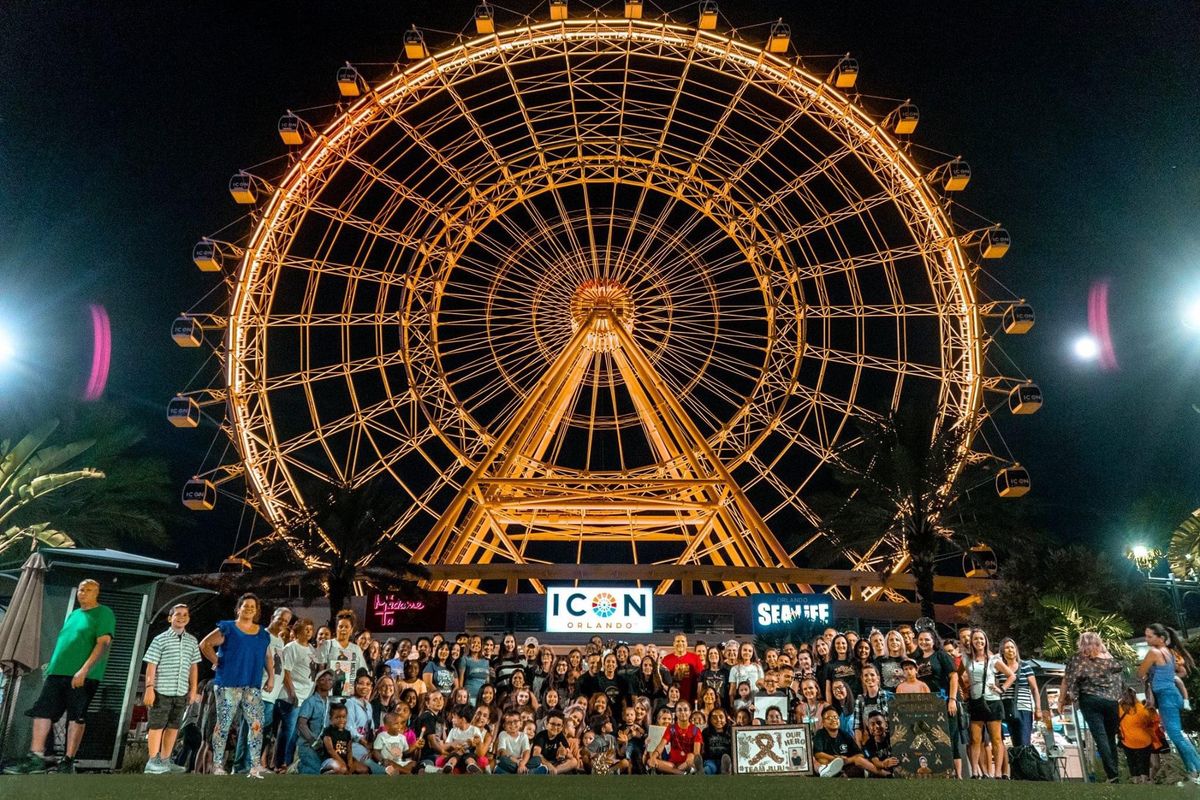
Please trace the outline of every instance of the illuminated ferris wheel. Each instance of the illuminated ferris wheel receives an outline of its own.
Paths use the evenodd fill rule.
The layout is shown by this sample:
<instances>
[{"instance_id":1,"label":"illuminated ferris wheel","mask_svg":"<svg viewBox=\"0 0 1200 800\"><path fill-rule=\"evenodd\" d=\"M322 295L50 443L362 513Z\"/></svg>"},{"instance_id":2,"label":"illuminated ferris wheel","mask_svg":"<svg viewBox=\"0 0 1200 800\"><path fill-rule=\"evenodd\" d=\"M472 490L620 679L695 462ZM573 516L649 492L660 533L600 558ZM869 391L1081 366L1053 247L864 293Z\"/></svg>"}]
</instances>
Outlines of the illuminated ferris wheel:
<instances>
[{"instance_id":1,"label":"illuminated ferris wheel","mask_svg":"<svg viewBox=\"0 0 1200 800\"><path fill-rule=\"evenodd\" d=\"M700 3L691 25L643 17L642 2L625 2L622 16L571 16L565 2L551 2L547 20L502 25L489 5L479 7L471 34L433 54L416 28L404 37L407 65L379 78L348 64L336 74L341 101L328 123L285 114L278 130L291 155L281 175L240 172L229 183L234 199L253 208L249 233L235 242L204 238L193 253L198 267L226 275L229 299L216 313L192 312L176 320L173 335L184 346L216 345L224 370L214 386L180 394L171 404L171 420L186 427L218 407L239 458L200 473L185 489L185 504L210 509L219 486L236 478L271 529L255 546L279 536L306 510L313 481L352 487L383 480L409 500L388 535L417 562L431 564L707 564L730 568L730 579L705 583L707 592L737 594L769 587L735 577L738 568L804 565L812 548L828 547L806 495L827 484L839 456L858 442L856 421L879 420L909 402L935 403L940 427L957 426L969 442L994 407L1034 411L1041 401L1036 385L1000 374L988 357L994 335L1028 331L1033 311L1020 300L986 298L981 261L1005 255L1009 233L991 222L965 228L951 220L952 196L967 186L971 169L959 158L919 164L909 140L920 115L908 101L872 111L855 96L859 67L850 57L810 63L793 54L788 27L778 22L758 41L720 32L715 3ZM851 569L900 569L905 555L883 539L872 548L841 553ZM1029 475L1013 463L999 473L1002 494L1024 493ZM436 588L475 593L487 585L467 578L438 582Z\"/></svg>"}]
</instances>

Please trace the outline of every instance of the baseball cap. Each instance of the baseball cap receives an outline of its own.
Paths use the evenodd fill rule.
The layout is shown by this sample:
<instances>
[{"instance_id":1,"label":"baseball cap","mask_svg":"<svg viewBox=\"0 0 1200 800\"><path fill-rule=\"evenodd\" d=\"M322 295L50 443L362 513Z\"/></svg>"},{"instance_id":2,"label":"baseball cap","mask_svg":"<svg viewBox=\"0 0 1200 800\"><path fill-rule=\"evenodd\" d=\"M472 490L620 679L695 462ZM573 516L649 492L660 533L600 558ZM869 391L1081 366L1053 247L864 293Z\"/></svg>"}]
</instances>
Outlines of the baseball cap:
<instances>
[{"instance_id":1,"label":"baseball cap","mask_svg":"<svg viewBox=\"0 0 1200 800\"><path fill-rule=\"evenodd\" d=\"M910 665L914 667L918 666L917 662L911 658L905 658L901 660L901 665L902 667Z\"/></svg>"},{"instance_id":2,"label":"baseball cap","mask_svg":"<svg viewBox=\"0 0 1200 800\"><path fill-rule=\"evenodd\" d=\"M531 645L537 647L535 646L539 646L539 642L537 638L533 636L528 636L524 642L524 646L527 647Z\"/></svg>"}]
</instances>

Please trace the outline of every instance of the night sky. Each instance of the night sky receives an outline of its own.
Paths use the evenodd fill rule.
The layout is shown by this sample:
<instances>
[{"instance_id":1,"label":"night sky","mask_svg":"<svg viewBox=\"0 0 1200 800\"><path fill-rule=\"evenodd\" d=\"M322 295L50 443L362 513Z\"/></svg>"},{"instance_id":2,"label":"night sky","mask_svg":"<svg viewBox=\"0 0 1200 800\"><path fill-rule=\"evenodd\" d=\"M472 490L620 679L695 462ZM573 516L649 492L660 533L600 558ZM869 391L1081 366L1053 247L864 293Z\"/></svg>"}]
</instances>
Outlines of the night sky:
<instances>
[{"instance_id":1,"label":"night sky","mask_svg":"<svg viewBox=\"0 0 1200 800\"><path fill-rule=\"evenodd\" d=\"M1039 321L1031 334L998 342L1044 391L1047 404L1037 416L998 419L1008 448L1032 472L1037 508L1056 537L1116 547L1200 504L1200 350L1200 332L1180 327L1181 306L1200 285L1200 3L797 3L724 0L722 28L786 19L800 53L852 53L861 64L860 91L912 100L922 109L918 143L968 159L975 175L961 202L1010 229L1015 247L991 272L1036 308ZM467 30L473 2L331 2L247 3L74 3L9 0L0 7L0 278L0 321L20 338L21 365L0 376L0 404L34 399L50 408L75 402L86 380L91 348L87 304L102 303L112 316L115 349L107 397L133 408L155 451L171 456L175 481L181 484L202 462L216 430L176 431L164 419L165 402L203 367L207 351L178 349L167 334L172 319L218 285L189 261L192 243L241 216L225 189L230 174L283 153L274 125L282 112L335 102L334 72L340 64L396 61L404 29ZM1070 342L1087 328L1087 290L1097 280L1110 280L1111 323L1119 370L1106 373L1071 358ZM190 566L214 569L236 537L240 510L227 500L175 554Z\"/></svg>"}]
</instances>

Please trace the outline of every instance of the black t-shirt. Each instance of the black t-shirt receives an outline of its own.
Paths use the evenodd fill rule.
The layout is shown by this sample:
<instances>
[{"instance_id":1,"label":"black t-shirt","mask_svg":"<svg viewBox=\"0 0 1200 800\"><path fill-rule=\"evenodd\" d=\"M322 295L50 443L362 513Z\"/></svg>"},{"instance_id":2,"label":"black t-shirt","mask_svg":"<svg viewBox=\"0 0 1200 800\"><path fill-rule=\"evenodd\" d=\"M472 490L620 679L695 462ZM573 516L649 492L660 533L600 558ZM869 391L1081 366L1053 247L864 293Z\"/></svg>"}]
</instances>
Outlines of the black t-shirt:
<instances>
[{"instance_id":1,"label":"black t-shirt","mask_svg":"<svg viewBox=\"0 0 1200 800\"><path fill-rule=\"evenodd\" d=\"M602 673L595 677L596 690L605 694L608 698L610 712L615 716L619 715L620 710L625 704L625 700L629 693L628 684L619 674L610 679Z\"/></svg>"},{"instance_id":2,"label":"black t-shirt","mask_svg":"<svg viewBox=\"0 0 1200 800\"><path fill-rule=\"evenodd\" d=\"M857 672L852 662L848 660L836 660L826 664L824 670L824 681L831 684L835 680L842 680L848 685L854 695L860 694L861 686Z\"/></svg>"},{"instance_id":3,"label":"black t-shirt","mask_svg":"<svg viewBox=\"0 0 1200 800\"><path fill-rule=\"evenodd\" d=\"M703 744L702 749L703 760L719 761L723 755L732 755L732 735L728 727L724 730L719 730L709 726L702 731Z\"/></svg>"},{"instance_id":4,"label":"black t-shirt","mask_svg":"<svg viewBox=\"0 0 1200 800\"><path fill-rule=\"evenodd\" d=\"M888 690L894 690L897 685L903 680L903 673L900 665L902 658L887 656L880 656L875 659L875 664L880 675L881 685Z\"/></svg>"},{"instance_id":5,"label":"black t-shirt","mask_svg":"<svg viewBox=\"0 0 1200 800\"><path fill-rule=\"evenodd\" d=\"M828 755L845 757L859 754L861 751L854 739L841 729L832 737L823 727L815 733L813 740L814 752L823 753Z\"/></svg>"},{"instance_id":6,"label":"black t-shirt","mask_svg":"<svg viewBox=\"0 0 1200 800\"><path fill-rule=\"evenodd\" d=\"M416 719L412 726L415 734L418 739L424 739L427 743L430 735L440 735L441 729L438 718L432 711L426 710L421 713Z\"/></svg>"},{"instance_id":7,"label":"black t-shirt","mask_svg":"<svg viewBox=\"0 0 1200 800\"><path fill-rule=\"evenodd\" d=\"M564 734L560 733L552 738L546 730L542 730L535 735L531 744L531 748L540 748L540 756L552 764L562 763L569 755L569 744Z\"/></svg>"},{"instance_id":8,"label":"black t-shirt","mask_svg":"<svg viewBox=\"0 0 1200 800\"><path fill-rule=\"evenodd\" d=\"M876 759L884 761L891 757L890 744L890 734L885 734L882 742L876 742L873 737L868 737L864 743L862 749L864 755L869 759Z\"/></svg>"},{"instance_id":9,"label":"black t-shirt","mask_svg":"<svg viewBox=\"0 0 1200 800\"><path fill-rule=\"evenodd\" d=\"M327 726L322 733L322 743L326 738L330 739L333 747L333 752L329 752L327 747L326 755L331 757L335 755L347 762L350 755L352 738L348 729L339 729L332 726Z\"/></svg>"},{"instance_id":10,"label":"black t-shirt","mask_svg":"<svg viewBox=\"0 0 1200 800\"><path fill-rule=\"evenodd\" d=\"M715 670L707 669L701 672L698 679L698 690L696 700L698 704L705 688L713 688L716 692L719 705L723 707L728 706L728 690L729 672L727 668L722 667Z\"/></svg>"},{"instance_id":11,"label":"black t-shirt","mask_svg":"<svg viewBox=\"0 0 1200 800\"><path fill-rule=\"evenodd\" d=\"M939 693L944 697L948 696L951 675L955 672L953 659L943 650L936 648L927 659L919 653L915 659L918 663L917 674L918 678L927 684L932 692Z\"/></svg>"}]
</instances>

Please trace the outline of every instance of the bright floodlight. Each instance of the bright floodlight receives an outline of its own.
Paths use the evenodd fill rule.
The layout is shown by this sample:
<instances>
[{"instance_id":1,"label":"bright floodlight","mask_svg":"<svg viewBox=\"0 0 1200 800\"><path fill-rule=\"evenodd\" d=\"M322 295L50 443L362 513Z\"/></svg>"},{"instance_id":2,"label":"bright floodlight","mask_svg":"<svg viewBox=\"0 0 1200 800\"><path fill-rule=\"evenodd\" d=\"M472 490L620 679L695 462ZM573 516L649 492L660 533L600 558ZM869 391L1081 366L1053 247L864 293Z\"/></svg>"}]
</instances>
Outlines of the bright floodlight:
<instances>
[{"instance_id":1,"label":"bright floodlight","mask_svg":"<svg viewBox=\"0 0 1200 800\"><path fill-rule=\"evenodd\" d=\"M1142 560L1148 558L1149 554L1149 548L1144 545L1133 545L1130 549L1131 554L1135 560Z\"/></svg>"},{"instance_id":2,"label":"bright floodlight","mask_svg":"<svg viewBox=\"0 0 1200 800\"><path fill-rule=\"evenodd\" d=\"M1200 298L1189 302L1185 307L1183 313L1183 322L1186 327L1193 329L1200 329Z\"/></svg>"},{"instance_id":3,"label":"bright floodlight","mask_svg":"<svg viewBox=\"0 0 1200 800\"><path fill-rule=\"evenodd\" d=\"M16 354L14 341L4 329L0 327L0 365L12 360Z\"/></svg>"},{"instance_id":4,"label":"bright floodlight","mask_svg":"<svg viewBox=\"0 0 1200 800\"><path fill-rule=\"evenodd\" d=\"M1089 361L1096 359L1100 353L1100 348L1099 344L1095 338L1091 336L1082 336L1074 341L1073 350L1077 358L1082 360Z\"/></svg>"}]
</instances>

